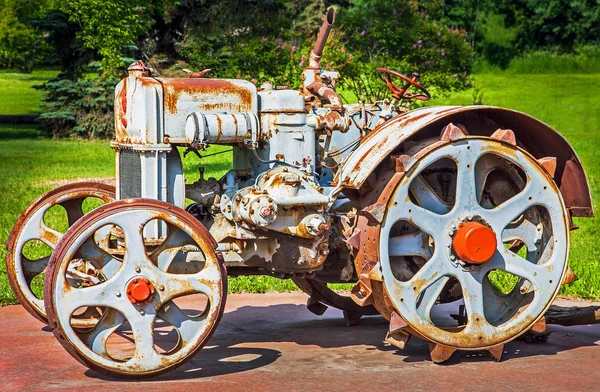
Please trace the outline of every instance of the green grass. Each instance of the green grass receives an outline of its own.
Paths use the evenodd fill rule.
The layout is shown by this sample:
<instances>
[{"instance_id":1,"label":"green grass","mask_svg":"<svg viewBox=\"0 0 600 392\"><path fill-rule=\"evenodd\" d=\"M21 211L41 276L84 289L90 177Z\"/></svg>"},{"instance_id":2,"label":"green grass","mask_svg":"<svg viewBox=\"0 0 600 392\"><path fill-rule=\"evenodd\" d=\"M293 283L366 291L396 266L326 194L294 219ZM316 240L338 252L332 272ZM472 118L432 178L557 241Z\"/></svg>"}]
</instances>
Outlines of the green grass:
<instances>
[{"instance_id":1,"label":"green grass","mask_svg":"<svg viewBox=\"0 0 600 392\"><path fill-rule=\"evenodd\" d=\"M6 126L0 126L0 160L2 166L0 180L0 244L5 244L9 233L20 212L39 195L55 187L58 180L74 180L80 178L114 177L114 153L107 142L87 142L72 140L53 140L38 137L36 130L29 126ZM475 75L475 80L482 87L484 103L520 110L536 117L555 127L573 144L584 164L591 184L593 197L597 205L600 195L600 169L598 165L600 143L600 97L597 93L600 89L600 74L586 75L517 75L505 73ZM600 232L600 225L597 218L574 220L582 229L572 232L570 264L581 280L563 288L563 294L596 299L600 298L600 248L595 244ZM257 292L294 290L295 286L288 280L283 281L269 277L242 277L230 279L230 292L252 291ZM225 173L231 162L231 153L206 158L207 169L206 176L218 177ZM0 261L0 305L15 303L15 299L8 285L4 263ZM466 91L432 102L437 105L456 104L467 105L472 103L472 91ZM196 180L199 159L191 155L183 161L187 182ZM0 102L10 101L4 90L0 89ZM36 111L30 107L35 101L31 100L24 112L31 113ZM5 248L0 246L0 258L4 259L6 254ZM337 289L348 287L335 285Z\"/></svg>"},{"instance_id":2,"label":"green grass","mask_svg":"<svg viewBox=\"0 0 600 392\"><path fill-rule=\"evenodd\" d=\"M41 92L31 87L41 84L54 77L59 73L55 70L37 70L29 74L19 73L7 71L0 71L0 115L30 115L39 113L39 103L41 99Z\"/></svg>"}]
</instances>

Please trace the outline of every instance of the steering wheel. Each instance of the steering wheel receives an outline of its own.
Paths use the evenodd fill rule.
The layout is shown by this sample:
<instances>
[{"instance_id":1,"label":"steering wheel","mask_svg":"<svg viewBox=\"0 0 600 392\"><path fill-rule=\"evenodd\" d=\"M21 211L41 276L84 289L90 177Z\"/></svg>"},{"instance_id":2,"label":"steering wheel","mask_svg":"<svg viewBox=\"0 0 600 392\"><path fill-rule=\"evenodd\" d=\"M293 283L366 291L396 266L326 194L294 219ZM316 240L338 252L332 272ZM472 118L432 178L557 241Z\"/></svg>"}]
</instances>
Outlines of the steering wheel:
<instances>
[{"instance_id":1,"label":"steering wheel","mask_svg":"<svg viewBox=\"0 0 600 392\"><path fill-rule=\"evenodd\" d=\"M423 101L428 101L431 97L430 93L418 82L420 75L416 72L412 72L412 79L395 71L384 68L377 68L376 71L377 76L387 85L391 93L392 97L398 100L403 99L415 99ZM406 82L403 87L399 87L394 84L392 76L401 79ZM408 88L414 86L422 92L418 94L407 92Z\"/></svg>"}]
</instances>

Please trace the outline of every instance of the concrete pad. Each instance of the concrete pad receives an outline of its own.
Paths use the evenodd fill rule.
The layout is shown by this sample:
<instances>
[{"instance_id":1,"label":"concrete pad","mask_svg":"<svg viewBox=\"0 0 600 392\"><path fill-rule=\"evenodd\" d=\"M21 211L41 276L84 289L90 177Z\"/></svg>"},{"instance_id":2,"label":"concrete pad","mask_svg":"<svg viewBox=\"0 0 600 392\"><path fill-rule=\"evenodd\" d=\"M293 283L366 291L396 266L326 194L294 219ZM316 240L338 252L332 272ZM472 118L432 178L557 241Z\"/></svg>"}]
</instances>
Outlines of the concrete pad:
<instances>
[{"instance_id":1,"label":"concrete pad","mask_svg":"<svg viewBox=\"0 0 600 392\"><path fill-rule=\"evenodd\" d=\"M284 294L252 294L230 295L227 302L227 310L217 331L207 346L193 359L175 371L148 381L130 382L104 377L82 366L63 349L48 328L32 318L19 306L0 307L0 390L95 390L129 390L140 387L145 391L192 390L221 391L306 391L399 390L420 391L443 390L478 390L482 389L519 391L538 390L599 390L600 374L597 370L600 359L600 325L569 327L549 326L553 332L547 343L533 343L513 342L506 345L502 362L496 364L486 352L459 352L443 365L435 365L429 360L427 343L417 339L411 340L405 350L399 351L383 342L388 324L382 317L364 317L359 326L347 327L340 311L330 308L319 318L305 309L306 295L299 293ZM589 305L582 302L561 301L560 305Z\"/></svg>"}]
</instances>

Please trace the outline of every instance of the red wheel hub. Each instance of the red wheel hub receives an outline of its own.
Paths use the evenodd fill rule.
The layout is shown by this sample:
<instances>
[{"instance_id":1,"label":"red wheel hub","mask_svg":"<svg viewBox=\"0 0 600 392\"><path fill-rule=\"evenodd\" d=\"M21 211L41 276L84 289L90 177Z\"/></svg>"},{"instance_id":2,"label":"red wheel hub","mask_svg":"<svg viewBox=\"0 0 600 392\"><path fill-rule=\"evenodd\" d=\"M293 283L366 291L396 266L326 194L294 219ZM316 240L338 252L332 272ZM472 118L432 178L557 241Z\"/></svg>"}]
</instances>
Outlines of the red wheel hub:
<instances>
[{"instance_id":1,"label":"red wheel hub","mask_svg":"<svg viewBox=\"0 0 600 392\"><path fill-rule=\"evenodd\" d=\"M128 298L132 304L141 305L146 303L150 301L153 296L155 289L151 282L146 278L135 278L128 283L126 293Z\"/></svg>"},{"instance_id":2,"label":"red wheel hub","mask_svg":"<svg viewBox=\"0 0 600 392\"><path fill-rule=\"evenodd\" d=\"M487 226L476 222L469 222L465 223L461 223L453 239L453 247L456 254L461 260L471 264L482 264L486 262L492 257L496 250L497 244L496 236L493 230Z\"/></svg>"}]
</instances>

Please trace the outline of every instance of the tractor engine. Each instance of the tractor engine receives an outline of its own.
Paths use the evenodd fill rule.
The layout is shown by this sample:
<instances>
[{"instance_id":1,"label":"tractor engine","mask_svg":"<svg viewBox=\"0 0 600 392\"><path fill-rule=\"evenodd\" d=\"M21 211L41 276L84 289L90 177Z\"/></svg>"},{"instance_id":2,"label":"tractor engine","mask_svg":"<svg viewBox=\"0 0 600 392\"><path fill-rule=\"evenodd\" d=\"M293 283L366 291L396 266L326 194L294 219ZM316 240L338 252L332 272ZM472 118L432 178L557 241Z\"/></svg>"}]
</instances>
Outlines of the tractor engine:
<instances>
[{"instance_id":1,"label":"tractor engine","mask_svg":"<svg viewBox=\"0 0 600 392\"><path fill-rule=\"evenodd\" d=\"M324 142L331 148L361 136L356 126L348 132L352 113L360 115L360 111L333 110L310 106L315 97L297 90L277 89L266 83L259 90L254 84L241 80L207 79L199 77L179 78L152 77L142 62L136 62L129 69L129 75L117 86L115 103L116 137L112 144L117 152L117 199L145 197L165 201L183 208L187 197L195 202L187 208L210 230L230 267L253 267L260 273L285 274L304 274L319 270L330 252L329 234L338 220L333 218L335 207L330 193L336 189L329 185L334 173L322 165ZM232 146L234 167L221 178L204 178L204 168L200 167L200 177L196 182L185 185L182 164L177 147L185 147L199 156L210 145ZM145 235L158 239L165 234L159 223L146 229ZM351 269L352 263L348 258L342 264ZM335 117L331 130L326 122ZM331 140L333 131L343 134ZM354 274L345 272L349 279Z\"/></svg>"}]
</instances>

